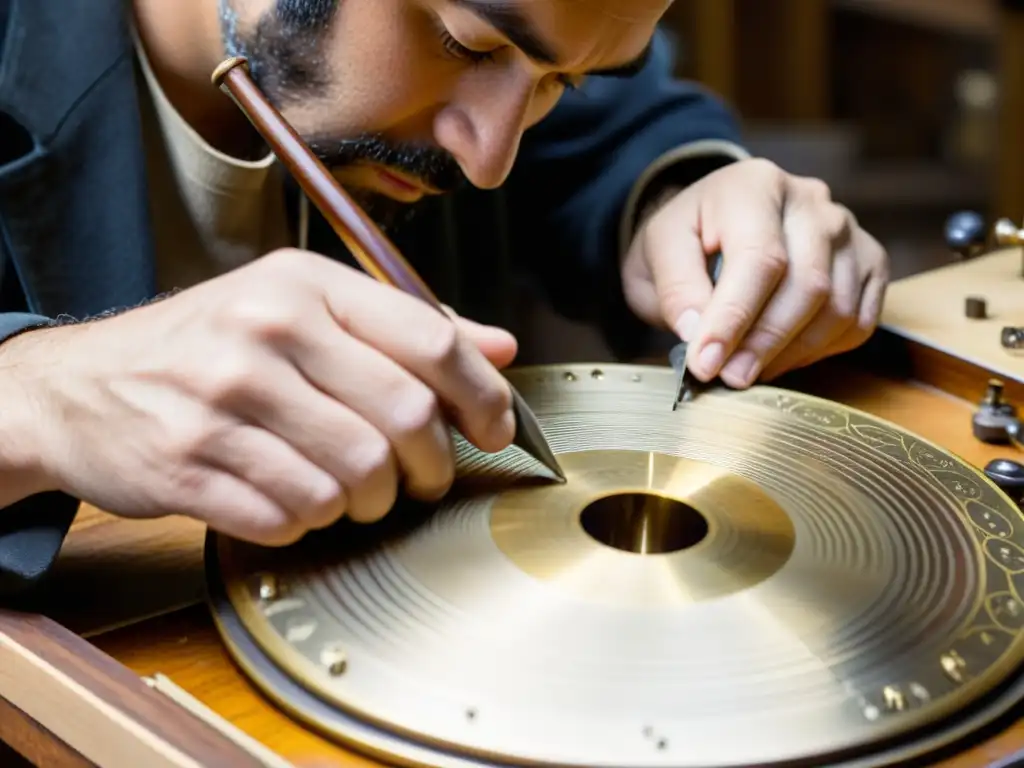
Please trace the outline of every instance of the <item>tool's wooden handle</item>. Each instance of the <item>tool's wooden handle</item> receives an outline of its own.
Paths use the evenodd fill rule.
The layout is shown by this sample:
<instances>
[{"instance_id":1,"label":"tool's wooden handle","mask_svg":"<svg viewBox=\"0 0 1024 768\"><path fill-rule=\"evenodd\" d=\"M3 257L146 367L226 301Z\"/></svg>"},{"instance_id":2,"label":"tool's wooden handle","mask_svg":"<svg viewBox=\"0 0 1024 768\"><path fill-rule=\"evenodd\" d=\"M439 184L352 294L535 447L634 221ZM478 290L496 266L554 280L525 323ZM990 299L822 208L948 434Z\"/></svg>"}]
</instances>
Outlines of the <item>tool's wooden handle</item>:
<instances>
[{"instance_id":1,"label":"tool's wooden handle","mask_svg":"<svg viewBox=\"0 0 1024 768\"><path fill-rule=\"evenodd\" d=\"M228 93L299 184L309 199L321 212L363 268L376 279L423 300L444 314L444 309L435 295L391 242L370 218L352 199L314 153L253 82L245 58L233 57L219 65L212 77L214 84Z\"/></svg>"}]
</instances>

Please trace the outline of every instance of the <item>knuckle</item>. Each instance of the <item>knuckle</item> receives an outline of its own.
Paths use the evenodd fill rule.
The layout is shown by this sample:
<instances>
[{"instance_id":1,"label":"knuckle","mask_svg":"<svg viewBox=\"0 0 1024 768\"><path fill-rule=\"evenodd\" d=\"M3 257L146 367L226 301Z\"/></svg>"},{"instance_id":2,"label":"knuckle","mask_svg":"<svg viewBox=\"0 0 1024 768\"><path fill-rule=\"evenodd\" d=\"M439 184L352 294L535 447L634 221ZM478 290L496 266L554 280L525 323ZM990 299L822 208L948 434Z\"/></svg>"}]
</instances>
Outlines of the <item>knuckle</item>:
<instances>
[{"instance_id":1,"label":"knuckle","mask_svg":"<svg viewBox=\"0 0 1024 768\"><path fill-rule=\"evenodd\" d=\"M258 376L259 367L249 353L237 352L223 354L213 361L206 360L199 381L200 394L206 402L212 405L225 405L249 397L253 392Z\"/></svg>"},{"instance_id":2,"label":"knuckle","mask_svg":"<svg viewBox=\"0 0 1024 768\"><path fill-rule=\"evenodd\" d=\"M252 531L246 536L259 545L271 547L282 547L292 545L301 539L306 533L305 527L283 515L270 517L262 517L253 523Z\"/></svg>"},{"instance_id":3,"label":"knuckle","mask_svg":"<svg viewBox=\"0 0 1024 768\"><path fill-rule=\"evenodd\" d=\"M423 433L439 418L440 410L437 395L427 387L417 383L394 395L393 400L398 406L391 411L390 420L387 431L397 440L411 437Z\"/></svg>"},{"instance_id":4,"label":"knuckle","mask_svg":"<svg viewBox=\"0 0 1024 768\"><path fill-rule=\"evenodd\" d=\"M787 252L782 245L777 244L775 245L768 245L763 249L759 251L759 259L761 268L771 276L775 278L780 278L788 272L789 264L789 257Z\"/></svg>"},{"instance_id":5,"label":"knuckle","mask_svg":"<svg viewBox=\"0 0 1024 768\"><path fill-rule=\"evenodd\" d=\"M191 442L183 441L182 445L173 453L181 459L170 462L169 482L164 485L165 493L161 494L159 500L162 506L171 508L184 506L188 507L201 506L207 496L212 477L211 471L196 463L191 458L195 452Z\"/></svg>"},{"instance_id":6,"label":"knuckle","mask_svg":"<svg viewBox=\"0 0 1024 768\"><path fill-rule=\"evenodd\" d=\"M376 435L365 437L357 442L346 463L346 468L349 481L353 487L358 488L372 485L378 482L394 482L394 459L391 445L387 439L382 436Z\"/></svg>"},{"instance_id":7,"label":"knuckle","mask_svg":"<svg viewBox=\"0 0 1024 768\"><path fill-rule=\"evenodd\" d=\"M822 219L825 232L830 240L834 241L842 239L850 233L851 229L851 224L850 219L845 209L838 206L830 206L827 213Z\"/></svg>"},{"instance_id":8,"label":"knuckle","mask_svg":"<svg viewBox=\"0 0 1024 768\"><path fill-rule=\"evenodd\" d=\"M512 391L503 378L496 380L494 385L480 389L477 394L479 408L488 421L497 421L506 411L510 410L513 404Z\"/></svg>"},{"instance_id":9,"label":"knuckle","mask_svg":"<svg viewBox=\"0 0 1024 768\"><path fill-rule=\"evenodd\" d=\"M317 498L312 500L306 518L307 524L310 528L315 529L328 527L341 518L345 511L345 497L339 486L338 492L329 498Z\"/></svg>"},{"instance_id":10,"label":"knuckle","mask_svg":"<svg viewBox=\"0 0 1024 768\"><path fill-rule=\"evenodd\" d=\"M273 250L265 255L261 261L265 265L274 269L284 269L286 272L296 268L301 268L309 263L314 259L314 255L310 252L295 248L286 247Z\"/></svg>"},{"instance_id":11,"label":"knuckle","mask_svg":"<svg viewBox=\"0 0 1024 768\"><path fill-rule=\"evenodd\" d=\"M215 454L225 442L225 430L212 419L200 417L178 422L165 423L163 443L165 455L169 458L173 485L182 492L191 495L204 492L211 478L208 470L202 468L204 460L208 457Z\"/></svg>"},{"instance_id":12,"label":"knuckle","mask_svg":"<svg viewBox=\"0 0 1024 768\"><path fill-rule=\"evenodd\" d=\"M321 480L307 483L304 487L307 495L307 507L319 517L325 514L333 514L333 510L337 509L343 500L343 490L337 480L329 476Z\"/></svg>"},{"instance_id":13,"label":"knuckle","mask_svg":"<svg viewBox=\"0 0 1024 768\"><path fill-rule=\"evenodd\" d=\"M824 302L832 295L833 283L831 275L821 269L807 269L800 278L803 293L810 302L817 305Z\"/></svg>"},{"instance_id":14,"label":"knuckle","mask_svg":"<svg viewBox=\"0 0 1024 768\"><path fill-rule=\"evenodd\" d=\"M714 324L723 328L727 336L735 336L743 329L749 327L754 319L753 311L748 306L732 301L724 303L718 308L719 316Z\"/></svg>"},{"instance_id":15,"label":"knuckle","mask_svg":"<svg viewBox=\"0 0 1024 768\"><path fill-rule=\"evenodd\" d=\"M455 323L438 318L438 322L431 323L420 346L421 352L428 362L445 369L452 364L458 356L460 348L460 331Z\"/></svg>"},{"instance_id":16,"label":"knuckle","mask_svg":"<svg viewBox=\"0 0 1024 768\"><path fill-rule=\"evenodd\" d=\"M785 175L779 165L767 158L759 157L747 159L748 166L755 169L760 173L770 177L777 177L780 179Z\"/></svg>"},{"instance_id":17,"label":"knuckle","mask_svg":"<svg viewBox=\"0 0 1024 768\"><path fill-rule=\"evenodd\" d=\"M821 179L814 177L801 177L799 183L802 192L810 198L819 202L831 202L832 198L832 194L830 186Z\"/></svg>"},{"instance_id":18,"label":"knuckle","mask_svg":"<svg viewBox=\"0 0 1024 768\"><path fill-rule=\"evenodd\" d=\"M772 323L761 322L753 331L744 343L745 346L761 354L781 348L785 343L790 333Z\"/></svg>"},{"instance_id":19,"label":"knuckle","mask_svg":"<svg viewBox=\"0 0 1024 768\"><path fill-rule=\"evenodd\" d=\"M249 337L265 343L271 343L291 340L302 326L304 314L297 302L292 302L277 295L269 297L263 297L256 294L233 301L225 310L229 324Z\"/></svg>"},{"instance_id":20,"label":"knuckle","mask_svg":"<svg viewBox=\"0 0 1024 768\"><path fill-rule=\"evenodd\" d=\"M867 317L860 317L855 324L855 331L852 332L860 339L858 344L865 340L875 332L878 322L878 318L874 313L870 313Z\"/></svg>"}]
</instances>

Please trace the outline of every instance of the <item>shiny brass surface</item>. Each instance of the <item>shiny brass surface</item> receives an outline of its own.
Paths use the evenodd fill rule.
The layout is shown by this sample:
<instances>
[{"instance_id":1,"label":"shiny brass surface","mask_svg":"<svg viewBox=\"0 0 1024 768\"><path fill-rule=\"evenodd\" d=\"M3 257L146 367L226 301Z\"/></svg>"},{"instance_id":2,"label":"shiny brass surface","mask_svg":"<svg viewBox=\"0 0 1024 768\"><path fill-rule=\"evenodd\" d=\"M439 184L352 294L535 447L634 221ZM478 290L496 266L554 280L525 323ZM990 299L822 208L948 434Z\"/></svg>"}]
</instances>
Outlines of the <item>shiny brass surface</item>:
<instances>
[{"instance_id":1,"label":"shiny brass surface","mask_svg":"<svg viewBox=\"0 0 1024 768\"><path fill-rule=\"evenodd\" d=\"M457 488L435 510L404 504L375 526L340 525L284 550L269 550L216 536L211 544L214 579L229 605L215 610L228 647L257 684L293 715L337 738L402 765L685 766L759 766L783 763L880 765L883 740L919 738L921 728L956 730L955 718L1013 676L1024 657L1024 520L1018 508L980 472L940 448L870 416L818 399L766 386L736 393L714 388L671 411L677 376L670 367L523 368L507 374L538 416L567 476L566 484L530 483L530 459L513 449L490 457L464 450ZM319 701L285 693L281 673ZM244 626L244 641L224 627Z\"/></svg>"}]
</instances>

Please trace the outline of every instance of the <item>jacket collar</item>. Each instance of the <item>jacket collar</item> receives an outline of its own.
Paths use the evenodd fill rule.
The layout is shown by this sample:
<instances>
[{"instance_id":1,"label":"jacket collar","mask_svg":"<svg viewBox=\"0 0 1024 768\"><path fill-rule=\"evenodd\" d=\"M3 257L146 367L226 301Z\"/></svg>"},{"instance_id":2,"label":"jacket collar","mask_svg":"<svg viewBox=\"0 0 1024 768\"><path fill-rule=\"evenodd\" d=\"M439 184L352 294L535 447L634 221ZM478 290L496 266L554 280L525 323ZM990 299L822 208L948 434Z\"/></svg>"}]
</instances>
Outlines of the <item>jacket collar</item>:
<instances>
[{"instance_id":1,"label":"jacket collar","mask_svg":"<svg viewBox=\"0 0 1024 768\"><path fill-rule=\"evenodd\" d=\"M27 147L35 147L19 158L0 157L0 222L5 248L14 263L32 311L52 317L63 314L81 317L136 304L152 296L155 281L149 228L148 205L131 36L128 31L129 10L122 0L0 0L7 8L8 15L0 64L0 109L24 129Z\"/></svg>"}]
</instances>

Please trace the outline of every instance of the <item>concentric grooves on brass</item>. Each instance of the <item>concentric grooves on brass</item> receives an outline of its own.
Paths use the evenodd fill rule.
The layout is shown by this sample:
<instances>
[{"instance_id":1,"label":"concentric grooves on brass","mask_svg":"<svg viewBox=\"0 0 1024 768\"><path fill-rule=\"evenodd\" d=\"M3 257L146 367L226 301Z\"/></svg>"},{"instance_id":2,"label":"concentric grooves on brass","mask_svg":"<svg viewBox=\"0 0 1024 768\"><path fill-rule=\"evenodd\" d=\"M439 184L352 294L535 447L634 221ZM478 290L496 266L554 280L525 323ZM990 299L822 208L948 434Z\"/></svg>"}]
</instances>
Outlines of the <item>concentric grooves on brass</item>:
<instances>
[{"instance_id":1,"label":"concentric grooves on brass","mask_svg":"<svg viewBox=\"0 0 1024 768\"><path fill-rule=\"evenodd\" d=\"M331 705L391 733L387 747L397 760L436 747L475 761L587 766L735 766L820 758L836 750L860 750L954 714L1001 683L1022 660L1024 521L1018 509L979 472L941 449L869 416L814 398L763 386L743 392L713 390L672 412L673 371L654 367L605 366L597 376L585 367L519 369L508 374L535 411L568 476L566 485L528 484L529 459L514 450L488 458L462 447L463 480L433 515L402 507L373 529L344 525L281 552L218 539L218 555L230 602L255 642L287 674ZM708 522L704 540L680 551L644 555L610 548L583 531L578 514L594 500L620 491L655 493L693 506ZM308 719L342 739L360 739L310 714Z\"/></svg>"}]
</instances>

